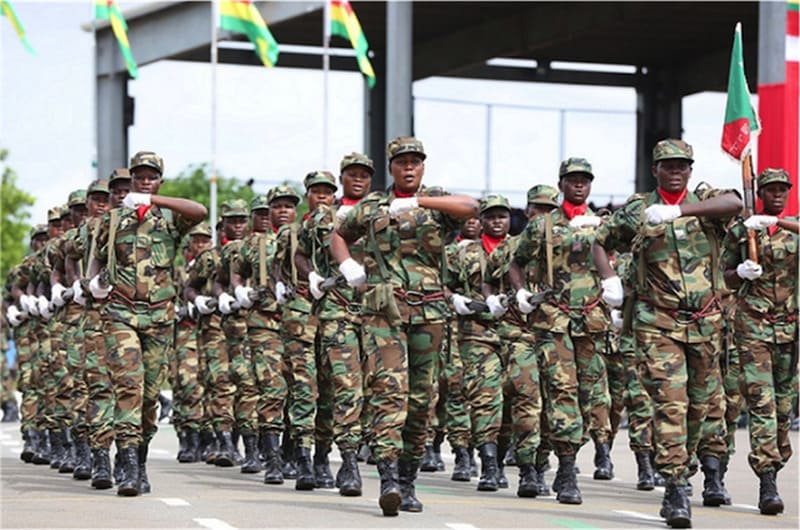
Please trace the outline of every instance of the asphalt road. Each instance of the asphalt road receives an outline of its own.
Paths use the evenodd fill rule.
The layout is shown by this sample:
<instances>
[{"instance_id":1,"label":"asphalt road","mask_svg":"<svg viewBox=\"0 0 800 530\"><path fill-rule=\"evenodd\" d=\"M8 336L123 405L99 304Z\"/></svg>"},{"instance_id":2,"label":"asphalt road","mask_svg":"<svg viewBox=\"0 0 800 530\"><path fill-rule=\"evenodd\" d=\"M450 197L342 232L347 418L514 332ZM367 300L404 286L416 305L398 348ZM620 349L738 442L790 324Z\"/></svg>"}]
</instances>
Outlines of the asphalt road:
<instances>
[{"instance_id":1,"label":"asphalt road","mask_svg":"<svg viewBox=\"0 0 800 530\"><path fill-rule=\"evenodd\" d=\"M494 528L558 528L562 529L627 528L667 528L658 515L663 487L649 493L635 490L636 466L626 443L626 431L621 431L613 451L616 478L608 482L591 479L593 451L589 445L579 453L579 484L585 501L579 506L560 505L553 496L525 499L516 498L516 468L507 468L511 488L494 493L477 493L475 478L470 484L451 482L452 455L446 453L447 472L423 473L418 481L418 496L425 506L422 514L403 513L391 518L381 516L377 503L379 482L375 466L360 464L364 483L364 497L342 498L336 490L295 491L292 480L280 486L263 485L263 474L243 475L238 468L218 468L204 464L178 464L174 457L177 443L171 424L162 424L152 446L148 470L153 489L152 494L131 498L116 497L115 489L100 491L49 468L20 462L19 424L0 423L0 528L207 528L213 530L228 530L238 528L425 528L459 530ZM745 429L737 432L738 451L725 481L735 504L717 509L701 506L702 474L693 477L695 493L692 498L693 528L800 528L798 516L798 457L779 474L779 490L787 507L783 515L770 517L757 513L758 480L746 464L748 442ZM797 448L798 432L792 432L792 445ZM553 482L554 470L547 472L548 483ZM333 455L335 474L339 455Z\"/></svg>"}]
</instances>

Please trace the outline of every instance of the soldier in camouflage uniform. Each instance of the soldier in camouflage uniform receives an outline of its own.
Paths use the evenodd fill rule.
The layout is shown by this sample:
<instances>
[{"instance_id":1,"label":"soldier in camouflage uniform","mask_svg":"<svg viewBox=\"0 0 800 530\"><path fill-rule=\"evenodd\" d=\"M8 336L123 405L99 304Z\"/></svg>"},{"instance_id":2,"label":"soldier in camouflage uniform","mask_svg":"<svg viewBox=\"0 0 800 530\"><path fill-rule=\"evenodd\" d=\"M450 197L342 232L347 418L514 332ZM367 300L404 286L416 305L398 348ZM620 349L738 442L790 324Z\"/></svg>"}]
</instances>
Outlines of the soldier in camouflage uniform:
<instances>
[{"instance_id":1,"label":"soldier in camouflage uniform","mask_svg":"<svg viewBox=\"0 0 800 530\"><path fill-rule=\"evenodd\" d=\"M350 211L334 233L330 249L342 274L351 286L366 285L363 301L363 346L367 357L366 384L371 388L372 444L381 479L379 503L385 516L398 515L398 509L419 512L423 506L416 497L414 483L423 453L438 357L444 333L444 319L449 315L442 283L443 249L446 234L458 228L458 221L477 214L478 202L468 196L448 196L442 189L421 187L425 155L422 143L413 137L398 137L388 144L386 153L394 183L388 191L371 193ZM363 266L351 257L348 246L365 236L367 252Z\"/></svg>"},{"instance_id":2,"label":"soldier in camouflage uniform","mask_svg":"<svg viewBox=\"0 0 800 530\"><path fill-rule=\"evenodd\" d=\"M173 394L173 425L178 435L179 445L177 460L181 463L194 463L200 459L200 430L203 419L203 402L204 386L201 377L202 372L200 354L197 343L198 319L197 311L193 303L185 301L184 289L195 263L195 257L212 246L212 234L209 224L203 221L189 231L189 240L184 254L185 266L175 268L175 282L178 289L177 297L179 306L176 329L175 352L170 359L170 377Z\"/></svg>"},{"instance_id":3,"label":"soldier in camouflage uniform","mask_svg":"<svg viewBox=\"0 0 800 530\"><path fill-rule=\"evenodd\" d=\"M0 336L0 400L3 412L2 422L14 422L19 420L19 414L15 394L15 380L12 369L7 358L7 352L10 348L9 337L5 328Z\"/></svg>"},{"instance_id":4,"label":"soldier in camouflage uniform","mask_svg":"<svg viewBox=\"0 0 800 530\"><path fill-rule=\"evenodd\" d=\"M723 264L728 285L737 291L737 306L734 324L736 347L740 355L742 389L749 409L750 451L748 458L751 467L760 480L759 509L762 514L773 515L783 512L784 504L777 491L776 473L785 466L792 454L789 433L792 403L798 393L798 279L798 218L783 216L792 182L784 169L766 169L757 178L758 195L763 205L763 211L743 221L739 220L730 228L724 240ZM748 230L756 230L757 263L748 256Z\"/></svg>"},{"instance_id":5,"label":"soldier in camouflage uniform","mask_svg":"<svg viewBox=\"0 0 800 530\"><path fill-rule=\"evenodd\" d=\"M620 306L623 300L622 283L610 267L607 252L632 249L635 291L633 326L637 345L644 360L644 379L655 405L656 468L666 480L666 488L661 513L670 527L687 527L691 525L691 511L686 489L689 457L695 451L710 402L715 399L723 400L718 358L722 318L716 288L718 272L712 252L714 238L721 238L727 223L743 206L735 191L704 190L696 194L686 188L692 171L693 153L690 145L680 140L669 139L658 142L654 148L652 172L658 183L658 190L631 199L598 229L592 250L595 263L602 280L603 298L611 306ZM723 455L700 454L705 469L713 469Z\"/></svg>"},{"instance_id":6,"label":"soldier in camouflage uniform","mask_svg":"<svg viewBox=\"0 0 800 530\"><path fill-rule=\"evenodd\" d=\"M298 238L302 228L300 222L282 226L278 234L274 266L274 271L279 292L284 289L288 296L278 296L278 302L282 304L282 337L285 355L292 377L289 387L289 416L292 438L296 445L295 454L297 469L296 490L308 490L317 487L331 488L335 484L327 460L327 452L331 447L317 447L322 461L317 467L321 474L318 487L311 456L311 448L314 444L318 397L317 370L314 344L317 325L316 317L311 314L311 296L308 290L308 281L299 274L294 260L298 247ZM322 205L328 206L332 205L337 187L333 175L326 171L315 171L307 174L304 181L309 210L309 215Z\"/></svg>"},{"instance_id":7,"label":"soldier in camouflage uniform","mask_svg":"<svg viewBox=\"0 0 800 530\"><path fill-rule=\"evenodd\" d=\"M321 284L335 273L334 263L329 251L330 237L337 223L368 193L374 169L373 161L364 154L352 153L343 158L340 164L340 179L343 189L343 196L338 206L318 205L304 222L298 240L297 262L300 276L308 278L310 291L314 301L311 312L318 321L316 344L316 358L319 387L319 406L317 414L317 435L314 465L317 487L321 487L319 475L325 473L331 441L335 441L342 455L342 465L337 475L335 484L342 496L361 496L362 483L357 464L356 451L362 438L361 419L364 404L361 341L360 295L354 290L340 284L323 291ZM351 253L362 256L364 243L362 239L351 246ZM322 402L332 403L330 418L326 418Z\"/></svg>"},{"instance_id":8,"label":"soldier in camouflage uniform","mask_svg":"<svg viewBox=\"0 0 800 530\"><path fill-rule=\"evenodd\" d=\"M269 190L266 199L271 229L261 232L254 231L246 238L231 276L231 281L238 303L249 310L247 318L248 332L248 342L251 348L256 380L260 393L260 398L257 410L262 452L265 458L265 470L264 483L269 484L282 484L284 480L281 460L280 437L284 430L284 409L288 397L287 366L284 357L283 344L280 337L281 321L280 308L277 302L276 284L270 272L273 268L277 231L284 225L293 223L300 198L290 186L280 185ZM258 295L255 302L251 298L254 293Z\"/></svg>"},{"instance_id":9,"label":"soldier in camouflage uniform","mask_svg":"<svg viewBox=\"0 0 800 530\"><path fill-rule=\"evenodd\" d=\"M105 265L109 281L108 285L99 274L93 276L88 288L96 299L107 300L101 308L106 336L106 362L111 375L116 401L114 426L123 474L117 490L118 495L134 496L151 491L146 472L146 463L149 443L157 429L158 395L168 369L168 352L174 345L175 301L176 290L172 278L172 269L177 245L189 230L207 215L205 207L191 200L157 195L164 169L163 160L154 152L140 151L132 157L129 168L132 179L132 190L124 199L122 208L111 210L99 230L90 273L99 273L101 266Z\"/></svg>"},{"instance_id":10,"label":"soldier in camouflage uniform","mask_svg":"<svg viewBox=\"0 0 800 530\"><path fill-rule=\"evenodd\" d=\"M582 500L575 473L575 456L589 433L595 444L595 479L609 479L613 477L609 446L610 426L608 411L610 406L605 365L602 355L605 348L609 322L590 254L594 232L601 219L591 211L586 203L594 176L589 162L581 158L570 158L562 162L559 171L559 188L565 196L560 208L534 218L523 233L510 270L513 287L518 288L516 296L521 312L532 313L531 326L542 331L539 336L544 365L549 377L548 400L548 414L551 443L559 460L559 466L553 487L561 504L580 504ZM531 294L524 284L523 268L531 263L534 268L532 286L553 289L553 294L536 308L527 302Z\"/></svg>"}]
</instances>

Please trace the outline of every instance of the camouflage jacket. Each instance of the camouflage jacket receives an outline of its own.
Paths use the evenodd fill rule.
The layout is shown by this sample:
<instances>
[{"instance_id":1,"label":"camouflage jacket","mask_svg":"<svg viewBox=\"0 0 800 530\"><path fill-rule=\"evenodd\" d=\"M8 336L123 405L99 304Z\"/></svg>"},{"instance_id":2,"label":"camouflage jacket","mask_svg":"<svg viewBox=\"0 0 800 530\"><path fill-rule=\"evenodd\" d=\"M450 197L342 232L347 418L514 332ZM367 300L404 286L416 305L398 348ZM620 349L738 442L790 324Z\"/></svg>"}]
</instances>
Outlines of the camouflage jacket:
<instances>
[{"instance_id":1,"label":"camouflage jacket","mask_svg":"<svg viewBox=\"0 0 800 530\"><path fill-rule=\"evenodd\" d=\"M234 263L239 262L241 251L245 240L235 240L229 242L222 247L221 252L219 265L216 274L216 280L228 294L233 295L233 290L230 285L231 277L234 272Z\"/></svg>"},{"instance_id":2,"label":"camouflage jacket","mask_svg":"<svg viewBox=\"0 0 800 530\"><path fill-rule=\"evenodd\" d=\"M277 237L275 232L270 230L265 233L253 232L245 238L237 257L232 262L232 271L240 276L243 282L254 289L260 289L263 295L259 301L253 304L253 308L264 312L275 313L280 310L275 299L274 281L272 274L273 262ZM248 325L261 328L261 320L252 322L248 321ZM256 311L251 311L251 318L257 318Z\"/></svg>"},{"instance_id":3,"label":"camouflage jacket","mask_svg":"<svg viewBox=\"0 0 800 530\"><path fill-rule=\"evenodd\" d=\"M609 321L605 304L601 299L600 279L591 255L591 248L595 235L595 227L573 228L569 226L570 220L560 206L549 213L538 216L530 221L521 236L513 259L522 267L529 267L533 278L533 286L543 289L552 288L554 293L536 308L530 317L531 327L563 333L569 331L574 336L582 336L591 333L603 332L609 329ZM553 285L548 285L547 242L547 231L548 215L552 221L552 267ZM586 215L596 215L587 209Z\"/></svg>"},{"instance_id":4,"label":"camouflage jacket","mask_svg":"<svg viewBox=\"0 0 800 530\"><path fill-rule=\"evenodd\" d=\"M455 245L448 245L447 253L449 273L448 284L453 292L463 295L473 300L483 302L484 300L481 288L487 265L489 255L483 247L482 242L478 240L463 240ZM493 343L497 341L497 336L494 330L494 320L489 312L481 312L466 316L457 315L459 341L466 340L474 340Z\"/></svg>"},{"instance_id":5,"label":"camouflage jacket","mask_svg":"<svg viewBox=\"0 0 800 530\"><path fill-rule=\"evenodd\" d=\"M277 276L288 288L293 289L294 293L282 307L284 316L293 311L304 314L309 314L311 310L311 296L308 290L308 281L298 275L294 260L295 254L299 246L299 236L304 220L282 226L278 231L275 249L273 269L277 274Z\"/></svg>"},{"instance_id":6,"label":"camouflage jacket","mask_svg":"<svg viewBox=\"0 0 800 530\"><path fill-rule=\"evenodd\" d=\"M771 236L767 230L756 230L758 254L758 260L763 269L763 275L755 280L743 280L738 292L736 317L743 323L747 323L752 339L774 343L787 343L797 341L798 288L798 234L779 227ZM747 258L747 231L741 219L731 226L723 241L722 261L724 268L732 269Z\"/></svg>"},{"instance_id":7,"label":"camouflage jacket","mask_svg":"<svg viewBox=\"0 0 800 530\"><path fill-rule=\"evenodd\" d=\"M632 250L631 272L636 295L633 328L662 333L681 342L696 343L713 340L722 328L722 320L716 291L712 281L715 276L712 255L717 250L730 218L711 218L691 216L683 216L669 223L647 224L643 211L650 205L663 203L659 194L654 191L648 194L638 194L633 196L603 224L597 229L596 240L604 249L620 252ZM688 192L683 202L693 203L728 192L728 190L704 190L696 193Z\"/></svg>"},{"instance_id":8,"label":"camouflage jacket","mask_svg":"<svg viewBox=\"0 0 800 530\"><path fill-rule=\"evenodd\" d=\"M444 236L459 227L459 220L435 210L420 208L404 213L393 219L389 216L389 205L395 196L392 188L386 192L373 192L359 202L347 215L338 229L350 242L365 238L366 253L363 263L367 272L367 286L362 305L365 312L378 312L374 306L375 293L384 285L393 285L401 321L413 324L444 321L450 314L448 303L444 298L442 281ZM416 196L442 196L447 193L440 188L428 188L421 186Z\"/></svg>"},{"instance_id":9,"label":"camouflage jacket","mask_svg":"<svg viewBox=\"0 0 800 530\"><path fill-rule=\"evenodd\" d=\"M213 288L217 273L220 267L221 260L220 255L221 252L219 247L211 247L202 251L195 257L187 271L188 275L187 280L187 284L195 289L199 295L206 296L214 296Z\"/></svg>"}]
</instances>

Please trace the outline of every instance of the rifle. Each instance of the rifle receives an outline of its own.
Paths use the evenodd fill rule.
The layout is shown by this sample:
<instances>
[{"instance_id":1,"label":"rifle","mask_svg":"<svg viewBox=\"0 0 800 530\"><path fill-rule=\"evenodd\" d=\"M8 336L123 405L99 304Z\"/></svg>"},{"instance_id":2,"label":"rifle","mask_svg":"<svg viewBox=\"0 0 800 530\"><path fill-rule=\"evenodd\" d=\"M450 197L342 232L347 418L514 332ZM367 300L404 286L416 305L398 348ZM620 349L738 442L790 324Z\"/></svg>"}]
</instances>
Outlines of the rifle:
<instances>
[{"instance_id":1,"label":"rifle","mask_svg":"<svg viewBox=\"0 0 800 530\"><path fill-rule=\"evenodd\" d=\"M528 297L528 303L534 306L539 306L553 291L552 287L548 289L535 293ZM489 306L484 302L472 300L466 304L468 308L476 313L480 313L489 312ZM504 307L508 307L509 299L509 295L501 295L501 303Z\"/></svg>"},{"instance_id":2,"label":"rifle","mask_svg":"<svg viewBox=\"0 0 800 530\"><path fill-rule=\"evenodd\" d=\"M749 152L742 163L742 174L744 197L744 212L745 218L753 215L755 208L754 176L752 166L752 159ZM748 256L751 261L758 263L756 235L754 229L748 229L747 233L748 241Z\"/></svg>"},{"instance_id":3,"label":"rifle","mask_svg":"<svg viewBox=\"0 0 800 530\"><path fill-rule=\"evenodd\" d=\"M336 287L344 287L347 285L347 281L343 275L338 275L336 276L327 278L322 282L320 283L319 288L321 291L325 292L332 289Z\"/></svg>"}]
</instances>

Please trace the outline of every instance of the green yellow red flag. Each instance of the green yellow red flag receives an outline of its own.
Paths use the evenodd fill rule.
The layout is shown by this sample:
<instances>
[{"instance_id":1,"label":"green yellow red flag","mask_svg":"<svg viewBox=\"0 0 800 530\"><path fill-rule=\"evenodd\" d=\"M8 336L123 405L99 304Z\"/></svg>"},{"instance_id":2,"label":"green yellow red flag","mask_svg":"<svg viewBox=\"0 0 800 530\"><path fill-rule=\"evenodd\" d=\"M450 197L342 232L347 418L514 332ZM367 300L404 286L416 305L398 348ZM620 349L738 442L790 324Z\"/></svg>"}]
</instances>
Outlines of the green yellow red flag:
<instances>
[{"instance_id":1,"label":"green yellow red flag","mask_svg":"<svg viewBox=\"0 0 800 530\"><path fill-rule=\"evenodd\" d=\"M0 0L0 13L9 20L23 45L30 54L36 54L26 36L24 27L18 17L10 1L6 0Z\"/></svg>"},{"instance_id":2,"label":"green yellow red flag","mask_svg":"<svg viewBox=\"0 0 800 530\"><path fill-rule=\"evenodd\" d=\"M760 129L760 124L755 110L751 102L749 90L745 76L742 47L742 38L741 23L737 23L735 31L730 66L725 114L721 144L723 150L737 160L742 160L747 154L753 140L757 135Z\"/></svg>"},{"instance_id":3,"label":"green yellow red flag","mask_svg":"<svg viewBox=\"0 0 800 530\"><path fill-rule=\"evenodd\" d=\"M129 74L134 79L138 77L138 67L133 57L127 35L127 24L117 3L116 0L95 0L95 18L98 20L108 20L119 45L120 51L125 61Z\"/></svg>"},{"instance_id":4,"label":"green yellow red flag","mask_svg":"<svg viewBox=\"0 0 800 530\"><path fill-rule=\"evenodd\" d=\"M361 72L367 79L369 88L374 88L376 81L376 76L373 68L368 58L369 45L356 15L348 0L331 0L330 5L331 35L336 35L348 40L356 52L357 61Z\"/></svg>"},{"instance_id":5,"label":"green yellow red flag","mask_svg":"<svg viewBox=\"0 0 800 530\"><path fill-rule=\"evenodd\" d=\"M223 0L220 5L220 28L227 30L245 34L255 46L255 53L266 67L272 67L277 63L279 52L278 44L272 35L258 10L251 1L243 0Z\"/></svg>"}]
</instances>

